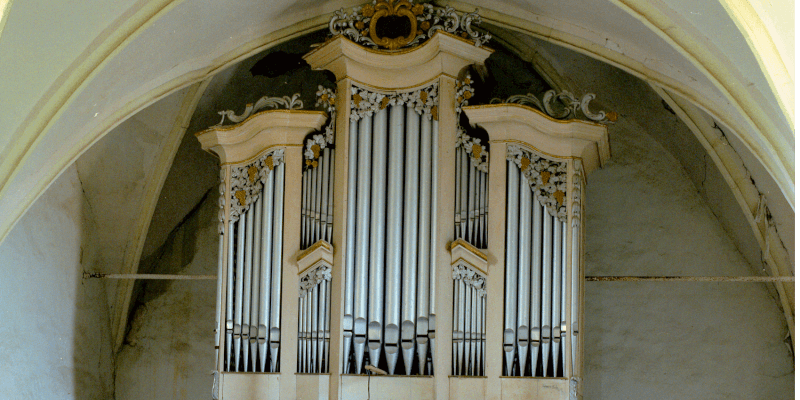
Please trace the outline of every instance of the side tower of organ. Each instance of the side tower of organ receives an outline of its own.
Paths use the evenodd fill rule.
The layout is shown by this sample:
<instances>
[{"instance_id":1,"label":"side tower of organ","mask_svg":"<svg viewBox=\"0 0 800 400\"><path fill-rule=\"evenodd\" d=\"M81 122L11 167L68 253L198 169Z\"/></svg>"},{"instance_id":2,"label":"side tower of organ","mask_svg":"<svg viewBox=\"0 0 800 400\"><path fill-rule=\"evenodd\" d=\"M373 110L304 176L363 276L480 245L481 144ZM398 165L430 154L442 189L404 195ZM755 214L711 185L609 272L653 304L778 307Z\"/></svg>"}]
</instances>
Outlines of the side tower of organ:
<instances>
[{"instance_id":1,"label":"side tower of organ","mask_svg":"<svg viewBox=\"0 0 800 400\"><path fill-rule=\"evenodd\" d=\"M222 165L220 192L220 242L215 397L223 399L294 398L522 398L565 399L579 397L582 337L582 198L586 175L609 157L606 127L607 115L588 111L589 100L577 101L567 93L512 97L494 104L469 105L475 93L473 77L493 51L484 46L489 37L472 27L481 17L425 4L378 1L348 12L338 11L330 22L331 38L304 56L311 68L333 72L336 88L320 88L317 97L324 111L307 111L291 99L263 99L243 115L225 114L235 125L217 125L197 135L204 149L219 155ZM580 111L592 121L559 120ZM257 111L283 102L286 110Z\"/></svg>"}]
</instances>

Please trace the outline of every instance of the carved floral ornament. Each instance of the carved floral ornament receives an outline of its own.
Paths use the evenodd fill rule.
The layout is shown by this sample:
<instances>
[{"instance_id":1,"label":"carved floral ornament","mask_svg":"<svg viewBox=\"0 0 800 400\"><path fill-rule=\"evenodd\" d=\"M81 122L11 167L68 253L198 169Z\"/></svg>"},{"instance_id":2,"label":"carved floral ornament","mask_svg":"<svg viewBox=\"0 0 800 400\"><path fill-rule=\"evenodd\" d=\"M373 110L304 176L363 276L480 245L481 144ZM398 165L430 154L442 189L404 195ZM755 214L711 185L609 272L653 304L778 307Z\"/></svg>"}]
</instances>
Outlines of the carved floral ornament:
<instances>
[{"instance_id":1,"label":"carved floral ornament","mask_svg":"<svg viewBox=\"0 0 800 400\"><path fill-rule=\"evenodd\" d=\"M469 155L472 166L481 171L488 173L488 152L486 146L481 143L481 139L471 137L459 124L456 143L456 148L461 148ZM455 106L456 104L457 121L463 107L467 105L469 99L473 97L475 89L471 87L471 77L468 73L463 81L456 81Z\"/></svg>"},{"instance_id":2,"label":"carved floral ornament","mask_svg":"<svg viewBox=\"0 0 800 400\"><path fill-rule=\"evenodd\" d=\"M272 170L284 161L284 149L278 149L271 152L266 153L253 162L249 164L241 166L235 166L231 168L231 196L230 221L237 221L239 216L258 200L263 187Z\"/></svg>"},{"instance_id":3,"label":"carved floral ornament","mask_svg":"<svg viewBox=\"0 0 800 400\"><path fill-rule=\"evenodd\" d=\"M331 281L331 267L324 264L309 271L299 278L299 294L302 298L307 292L312 290L316 286L323 281Z\"/></svg>"},{"instance_id":4,"label":"carved floral ornament","mask_svg":"<svg viewBox=\"0 0 800 400\"><path fill-rule=\"evenodd\" d=\"M318 161L323 149L333 146L334 140L336 112L335 103L335 92L331 89L319 85L316 93L317 99L316 106L321 107L329 114L329 123L327 124L323 133L313 135L311 138L306 140L304 155L306 168L316 168L318 165Z\"/></svg>"},{"instance_id":5,"label":"carved floral ornament","mask_svg":"<svg viewBox=\"0 0 800 400\"><path fill-rule=\"evenodd\" d=\"M481 18L476 12L460 15L451 7L440 7L422 3L414 4L407 0L376 0L361 7L355 7L349 13L343 9L336 11L329 23L329 29L332 35L343 35L357 43L372 48L384 48L390 50L395 50L418 45L431 37L439 30L460 36L474 42L476 46L481 46L490 39L490 35L474 31L471 26L480 24ZM394 23L398 29L403 29L397 19L407 20L408 24L406 36L390 37L382 36L378 27L378 23Z\"/></svg>"},{"instance_id":6,"label":"carved floral ornament","mask_svg":"<svg viewBox=\"0 0 800 400\"><path fill-rule=\"evenodd\" d=\"M507 149L507 159L514 162L518 166L538 201L545 206L549 214L556 217L561 221L566 221L567 214L566 201L568 162L559 162L547 159L515 145L509 145Z\"/></svg>"},{"instance_id":7,"label":"carved floral ornament","mask_svg":"<svg viewBox=\"0 0 800 400\"><path fill-rule=\"evenodd\" d=\"M453 280L461 280L466 284L474 287L477 291L478 297L483 297L486 293L485 286L486 282L486 278L483 274L468 266L461 264L453 265Z\"/></svg>"},{"instance_id":8,"label":"carved floral ornament","mask_svg":"<svg viewBox=\"0 0 800 400\"><path fill-rule=\"evenodd\" d=\"M236 123L242 122L257 112L268 107L277 109L281 107L291 110L296 110L303 109L303 102L299 100L300 94L296 93L291 97L287 96L279 97L272 97L266 96L262 97L254 104L250 103L246 104L245 109L242 114L236 115L233 110L226 110L217 112L223 117L217 125L213 125L216 127L223 125L225 122L226 116L229 121Z\"/></svg>"},{"instance_id":9,"label":"carved floral ornament","mask_svg":"<svg viewBox=\"0 0 800 400\"><path fill-rule=\"evenodd\" d=\"M428 119L438 120L438 82L433 82L428 86L408 92L391 92L383 93L367 88L354 85L351 88L351 112L350 117L351 121L356 121L362 118L371 116L375 113L391 105L404 105L409 108L413 109L420 115L424 116Z\"/></svg>"}]
</instances>

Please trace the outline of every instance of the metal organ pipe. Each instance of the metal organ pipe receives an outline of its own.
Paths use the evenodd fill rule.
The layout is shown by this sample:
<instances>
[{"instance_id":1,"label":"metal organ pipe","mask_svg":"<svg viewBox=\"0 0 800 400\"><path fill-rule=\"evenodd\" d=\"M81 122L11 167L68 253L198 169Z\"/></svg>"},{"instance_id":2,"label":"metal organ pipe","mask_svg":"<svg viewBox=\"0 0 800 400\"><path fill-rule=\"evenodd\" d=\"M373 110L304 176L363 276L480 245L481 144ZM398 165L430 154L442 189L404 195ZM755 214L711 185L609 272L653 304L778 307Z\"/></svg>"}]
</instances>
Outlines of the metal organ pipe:
<instances>
[{"instance_id":1,"label":"metal organ pipe","mask_svg":"<svg viewBox=\"0 0 800 400\"><path fill-rule=\"evenodd\" d=\"M564 199L566 195L564 165L509 146L507 245L506 277L505 322L506 332L509 332L509 321L516 310L517 346L510 355L506 346L506 376L527 376L560 377L565 375L567 329L566 310L569 305L573 313L571 324L577 324L577 292L574 275L568 276L567 262L568 251L574 257L578 255L577 241L568 242ZM514 206L512 187L519 188L519 207ZM573 294L570 300L566 298L567 279L571 282ZM509 343L510 335L504 338L504 345ZM514 259L514 250L518 251L519 259ZM516 289L517 293L513 297L508 294ZM510 289L509 282L517 282ZM514 214L515 208L518 213L518 220Z\"/></svg>"},{"instance_id":2,"label":"metal organ pipe","mask_svg":"<svg viewBox=\"0 0 800 400\"><path fill-rule=\"evenodd\" d=\"M233 334L234 344L234 371L238 371L240 362L241 350L242 316L244 263L245 229L245 218L241 214L237 223L238 233L236 253L235 290L234 296L235 298L235 306L234 311L235 317Z\"/></svg>"},{"instance_id":3,"label":"metal organ pipe","mask_svg":"<svg viewBox=\"0 0 800 400\"><path fill-rule=\"evenodd\" d=\"M404 217L403 226L402 267L402 317L404 328L403 332L405 341L408 331L408 324L413 324L416 306L414 296L417 289L417 268L419 229L419 220L418 216L420 211L419 196L420 185L419 178L419 164L414 160L420 158L419 125L418 116L412 109L407 110L408 129L405 133L406 156L404 161L405 169ZM410 371L411 360L407 358L409 350L413 359L413 346L409 349L408 343L404 343L403 353L406 369ZM404 105L397 108L404 109ZM391 293L388 287L386 292Z\"/></svg>"},{"instance_id":4,"label":"metal organ pipe","mask_svg":"<svg viewBox=\"0 0 800 400\"><path fill-rule=\"evenodd\" d=\"M372 181L373 191L371 197L370 240L369 275L369 306L368 345L371 365L378 367L380 358L385 326L383 317L384 299L384 271L386 195L386 168L385 157L387 146L387 131L386 127L387 109L377 111L374 118L373 131L374 142L373 147Z\"/></svg>"},{"instance_id":5,"label":"metal organ pipe","mask_svg":"<svg viewBox=\"0 0 800 400\"><path fill-rule=\"evenodd\" d=\"M435 301L436 297L436 275L437 271L436 260L436 247L430 246L429 279L429 288L428 295L429 310L427 318L421 317L418 318L418 338L417 340L419 357L420 373L424 373L424 367L427 357L427 352L425 347L429 347L430 355L435 353L436 305ZM437 187L438 177L438 165L439 121L431 116L431 120L432 138L431 142L432 152L432 183L431 194L438 193ZM438 210L438 196L432 194L431 205L431 210ZM437 212L431 214L431 227L437 226ZM428 364L427 373L433 376L433 356ZM435 232L431 228L431 242L435 243ZM427 338L423 336L425 327L427 323ZM424 313L424 309L420 309L420 313Z\"/></svg>"},{"instance_id":6,"label":"metal organ pipe","mask_svg":"<svg viewBox=\"0 0 800 400\"><path fill-rule=\"evenodd\" d=\"M345 264L344 315L342 320L343 336L343 373L350 373L350 351L353 341L353 334L354 320L353 313L355 261L356 219L357 168L358 160L358 125L354 120L350 125L348 149L348 181L347 206L347 230L345 250Z\"/></svg>"},{"instance_id":7,"label":"metal organ pipe","mask_svg":"<svg viewBox=\"0 0 800 400\"><path fill-rule=\"evenodd\" d=\"M519 183L520 170L509 160L507 168L508 183L507 190L506 257L505 298L505 328L503 337L505 358L506 375L514 375L514 353L516 341L516 333L515 329L517 309L517 263L518 231Z\"/></svg>"},{"instance_id":8,"label":"metal organ pipe","mask_svg":"<svg viewBox=\"0 0 800 400\"><path fill-rule=\"evenodd\" d=\"M401 305L401 293L406 296L407 282L403 279L402 250L401 245L404 225L402 221L403 215L402 201L403 185L403 167L406 163L403 154L403 139L404 135L402 121L403 107L398 105L391 105L391 123L389 133L388 172L388 187L386 249L386 329L385 351L387 355L388 373L394 374L400 345Z\"/></svg>"},{"instance_id":9,"label":"metal organ pipe","mask_svg":"<svg viewBox=\"0 0 800 400\"><path fill-rule=\"evenodd\" d=\"M274 204L272 246L272 282L273 282L271 294L271 325L269 337L270 345L270 372L276 372L278 368L278 358L280 343L280 312L282 259L283 210L284 199L283 194L285 166L282 162L272 172L275 176L275 187L281 190L275 192L273 203Z\"/></svg>"},{"instance_id":10,"label":"metal organ pipe","mask_svg":"<svg viewBox=\"0 0 800 400\"><path fill-rule=\"evenodd\" d=\"M249 342L251 362L250 371L256 372L258 363L258 346L257 341L258 337L259 313L259 305L261 301L260 294L260 283L261 247L262 243L261 238L261 228L263 223L262 216L262 204L265 196L262 194L253 206L255 210L253 236L252 260L251 293L250 319L249 332Z\"/></svg>"},{"instance_id":11,"label":"metal organ pipe","mask_svg":"<svg viewBox=\"0 0 800 400\"><path fill-rule=\"evenodd\" d=\"M355 354L356 374L361 372L367 337L368 270L369 262L369 240L370 234L369 230L370 200L370 171L372 150L371 141L371 116L366 115L359 122L359 142L357 156L358 156L357 205L356 229L354 233L356 238L355 249L354 317L354 337L353 342Z\"/></svg>"},{"instance_id":12,"label":"metal organ pipe","mask_svg":"<svg viewBox=\"0 0 800 400\"><path fill-rule=\"evenodd\" d=\"M412 309L408 319L404 319L404 333L403 337L404 353L404 361L406 365L406 374L410 375L414 357L413 342L415 330L413 320L413 306L415 299L418 303L417 320L419 369L420 374L424 373L424 365L427 353L427 340L429 305L429 300L433 295L429 285L431 278L430 266L433 255L431 254L432 230L431 216L432 178L432 158L433 146L431 127L431 120L424 116L418 117L415 112L409 110L410 120L420 120L420 158L419 223L418 242L419 246L417 263L418 267L416 299L406 297L406 303L410 304ZM410 126L408 131L413 131L414 127ZM410 281L408 285L414 285Z\"/></svg>"},{"instance_id":13,"label":"metal organ pipe","mask_svg":"<svg viewBox=\"0 0 800 400\"><path fill-rule=\"evenodd\" d=\"M264 242L261 249L260 278L260 285L259 292L261 293L262 299L259 305L258 336L259 366L261 372L266 372L268 355L268 349L269 315L272 299L269 291L273 284L271 271L272 261L272 247L266 239L271 238L273 229L272 224L273 219L274 187L274 174L270 173L266 180L263 200L261 204L263 208L262 213L261 237Z\"/></svg>"},{"instance_id":14,"label":"metal organ pipe","mask_svg":"<svg viewBox=\"0 0 800 400\"><path fill-rule=\"evenodd\" d=\"M248 371L249 359L249 346L250 315L252 275L253 263L252 265L253 243L254 205L246 212L245 247L244 258L245 256L243 283L242 306L242 332L241 334L243 358L243 371Z\"/></svg>"}]
</instances>

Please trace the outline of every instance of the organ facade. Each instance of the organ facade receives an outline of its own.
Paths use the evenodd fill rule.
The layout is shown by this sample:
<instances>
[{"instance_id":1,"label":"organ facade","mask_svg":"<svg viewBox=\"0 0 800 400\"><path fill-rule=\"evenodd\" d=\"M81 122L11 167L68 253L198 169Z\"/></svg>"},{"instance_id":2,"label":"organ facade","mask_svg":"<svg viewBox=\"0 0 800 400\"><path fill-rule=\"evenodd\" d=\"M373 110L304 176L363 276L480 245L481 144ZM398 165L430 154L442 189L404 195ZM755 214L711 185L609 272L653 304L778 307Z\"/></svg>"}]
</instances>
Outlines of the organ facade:
<instances>
[{"instance_id":1,"label":"organ facade","mask_svg":"<svg viewBox=\"0 0 800 400\"><path fill-rule=\"evenodd\" d=\"M323 111L308 111L291 99L264 99L242 115L226 114L232 125L222 123L196 135L204 147L221 159L219 280L217 306L217 351L214 396L221 399L258 398L577 398L581 396L583 195L586 175L609 158L605 114L588 111L588 100L575 102L566 92L540 98L517 96L491 104L469 105L476 91L473 84L491 50L485 46L489 38L472 27L481 17L425 4L378 1L348 12L338 11L330 22L331 38L304 56L310 67L334 73L335 89L320 87L317 97ZM578 114L579 108L590 121L556 119ZM285 110L257 111L265 106L282 106Z\"/></svg>"}]
</instances>

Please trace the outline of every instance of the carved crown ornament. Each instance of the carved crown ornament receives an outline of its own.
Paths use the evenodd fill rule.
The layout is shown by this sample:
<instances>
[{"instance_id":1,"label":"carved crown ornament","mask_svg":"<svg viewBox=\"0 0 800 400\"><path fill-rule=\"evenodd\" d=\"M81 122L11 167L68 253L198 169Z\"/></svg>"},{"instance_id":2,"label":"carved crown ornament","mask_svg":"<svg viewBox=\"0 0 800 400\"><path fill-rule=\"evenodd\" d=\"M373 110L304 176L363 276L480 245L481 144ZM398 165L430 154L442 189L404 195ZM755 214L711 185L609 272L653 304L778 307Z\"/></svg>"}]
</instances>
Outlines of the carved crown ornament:
<instances>
[{"instance_id":1,"label":"carved crown ornament","mask_svg":"<svg viewBox=\"0 0 800 400\"><path fill-rule=\"evenodd\" d=\"M349 13L343 9L336 11L329 23L329 29L332 35L343 35L361 45L377 49L397 50L418 45L431 37L439 30L453 34L474 42L476 46L481 46L492 37L487 34L474 31L472 25L479 25L482 19L476 12L460 15L451 7L439 7L424 3L415 4L407 0L376 0L361 7L355 7Z\"/></svg>"}]
</instances>

